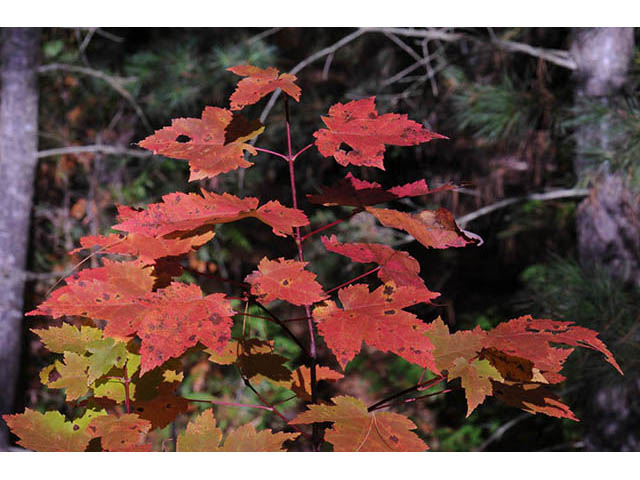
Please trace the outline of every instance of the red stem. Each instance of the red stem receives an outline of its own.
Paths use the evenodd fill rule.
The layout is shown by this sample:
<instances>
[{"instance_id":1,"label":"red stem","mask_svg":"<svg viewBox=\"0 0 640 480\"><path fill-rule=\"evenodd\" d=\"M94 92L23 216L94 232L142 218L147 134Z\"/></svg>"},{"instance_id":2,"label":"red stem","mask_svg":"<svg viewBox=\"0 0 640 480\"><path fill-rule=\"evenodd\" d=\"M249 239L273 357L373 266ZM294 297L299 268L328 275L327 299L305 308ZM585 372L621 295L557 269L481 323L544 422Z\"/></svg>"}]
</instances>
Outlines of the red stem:
<instances>
[{"instance_id":1,"label":"red stem","mask_svg":"<svg viewBox=\"0 0 640 480\"><path fill-rule=\"evenodd\" d=\"M309 305L304 305L305 313L308 319L307 324L309 332L310 346L309 352L310 362L310 379L312 403L316 404L318 400L316 367L317 361L317 352L312 318ZM289 105L287 96L284 96L284 100L286 127L288 151L288 160L293 208L297 209L298 207L294 167L294 158L292 152ZM295 227L296 242L298 250L299 261L304 262L304 255L302 247L302 242L299 227ZM319 450L320 440L320 433L319 424L314 423L312 441L314 450Z\"/></svg>"},{"instance_id":2,"label":"red stem","mask_svg":"<svg viewBox=\"0 0 640 480\"><path fill-rule=\"evenodd\" d=\"M285 160L289 160L290 156L288 157L284 155L274 151L262 148L256 147L254 147L254 149L261 152L270 154L276 156L277 156Z\"/></svg>"},{"instance_id":3,"label":"red stem","mask_svg":"<svg viewBox=\"0 0 640 480\"><path fill-rule=\"evenodd\" d=\"M310 143L312 144L309 144L296 153L292 158L293 161L295 161L299 155L300 155L306 151L308 149L314 145L314 143Z\"/></svg>"},{"instance_id":4,"label":"red stem","mask_svg":"<svg viewBox=\"0 0 640 480\"><path fill-rule=\"evenodd\" d=\"M376 410L383 407L383 405L401 396L414 391L418 390L423 387L428 388L435 385L441 381L446 380L447 376L445 375L440 375L425 382L417 384L413 386L391 395L375 403L367 408L368 412Z\"/></svg>"},{"instance_id":5,"label":"red stem","mask_svg":"<svg viewBox=\"0 0 640 480\"><path fill-rule=\"evenodd\" d=\"M242 378L246 386L252 390L252 391L268 409L278 416L286 423L294 429L300 433L308 440L312 440L312 438L305 432L296 426L289 424L289 420L280 412L257 391L246 377L240 372Z\"/></svg>"},{"instance_id":6,"label":"red stem","mask_svg":"<svg viewBox=\"0 0 640 480\"><path fill-rule=\"evenodd\" d=\"M363 210L358 208L351 212L347 217L340 219L334 221L330 223L316 229L304 235L301 239L302 243L303 242L314 235L325 230L343 222L351 218Z\"/></svg>"},{"instance_id":7,"label":"red stem","mask_svg":"<svg viewBox=\"0 0 640 480\"><path fill-rule=\"evenodd\" d=\"M372 273L376 272L382 268L381 266L378 266L352 279L325 292L327 294L329 294L345 286L349 285L349 284L367 276L371 274Z\"/></svg>"}]
</instances>

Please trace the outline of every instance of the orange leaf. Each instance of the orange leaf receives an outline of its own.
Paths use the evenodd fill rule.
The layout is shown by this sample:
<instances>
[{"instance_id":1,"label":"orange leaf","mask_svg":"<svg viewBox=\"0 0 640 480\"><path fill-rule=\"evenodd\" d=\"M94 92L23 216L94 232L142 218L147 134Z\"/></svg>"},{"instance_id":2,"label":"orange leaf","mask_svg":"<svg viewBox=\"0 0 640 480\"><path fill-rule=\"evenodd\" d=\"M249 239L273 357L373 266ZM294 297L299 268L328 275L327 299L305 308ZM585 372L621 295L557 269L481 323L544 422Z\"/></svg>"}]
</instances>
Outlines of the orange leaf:
<instances>
[{"instance_id":1,"label":"orange leaf","mask_svg":"<svg viewBox=\"0 0 640 480\"><path fill-rule=\"evenodd\" d=\"M264 126L258 122L247 122L228 110L216 107L206 106L202 114L202 118L180 118L172 120L172 125L157 131L140 142L139 146L165 156L188 161L191 169L190 181L211 177L240 168L245 168L254 164L244 159L244 152L248 151L252 156L258 153L247 141L259 135L264 130Z\"/></svg>"},{"instance_id":2,"label":"orange leaf","mask_svg":"<svg viewBox=\"0 0 640 480\"><path fill-rule=\"evenodd\" d=\"M299 87L294 83L297 79L295 75L287 73L280 74L276 68L271 67L264 69L250 65L239 65L226 69L238 75L248 77L239 81L236 89L230 98L231 106L231 110L242 110L245 106L254 104L268 94L279 88L288 95L298 102L300 97L301 91Z\"/></svg>"}]
</instances>

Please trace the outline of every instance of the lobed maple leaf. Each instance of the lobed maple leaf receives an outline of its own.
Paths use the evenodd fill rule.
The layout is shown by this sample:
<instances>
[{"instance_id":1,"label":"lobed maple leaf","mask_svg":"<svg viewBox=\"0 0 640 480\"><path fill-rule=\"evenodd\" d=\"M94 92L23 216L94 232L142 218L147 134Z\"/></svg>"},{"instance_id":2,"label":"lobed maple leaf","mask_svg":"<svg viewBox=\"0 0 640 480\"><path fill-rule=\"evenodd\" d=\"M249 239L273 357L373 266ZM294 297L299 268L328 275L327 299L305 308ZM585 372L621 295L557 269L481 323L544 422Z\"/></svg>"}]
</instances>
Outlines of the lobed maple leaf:
<instances>
[{"instance_id":1,"label":"lobed maple leaf","mask_svg":"<svg viewBox=\"0 0 640 480\"><path fill-rule=\"evenodd\" d=\"M226 69L237 75L247 77L239 81L238 85L230 98L231 110L242 110L245 106L254 104L268 94L279 88L298 103L302 91L294 82L298 79L295 75L287 73L280 74L276 68L272 67L264 69L250 65L238 65Z\"/></svg>"},{"instance_id":2,"label":"lobed maple leaf","mask_svg":"<svg viewBox=\"0 0 640 480\"><path fill-rule=\"evenodd\" d=\"M150 269L138 262L112 262L106 259L104 267L82 271L68 279L68 284L54 292L51 297L28 315L42 314L57 317L65 315L79 315L107 322L104 332L106 336L127 340L135 334L142 340L140 349L142 374L160 365L170 358L178 356L199 342L216 351L221 351L229 340L234 312L223 294L213 294L203 297L199 286L173 282L168 287L152 292L153 280Z\"/></svg>"},{"instance_id":3,"label":"lobed maple leaf","mask_svg":"<svg viewBox=\"0 0 640 480\"><path fill-rule=\"evenodd\" d=\"M101 444L103 449L107 451L114 452L151 451L151 444L145 443L147 434L151 428L151 422L140 418L135 414L126 414L119 417L114 415L100 416L93 419L89 424L86 431L94 438L101 438Z\"/></svg>"},{"instance_id":4,"label":"lobed maple leaf","mask_svg":"<svg viewBox=\"0 0 640 480\"><path fill-rule=\"evenodd\" d=\"M594 331L565 322L534 319L528 315L501 324L489 331L477 328L450 334L447 326L438 317L431 325L431 329L427 334L435 348L433 353L437 369L448 371L448 380L460 378L467 398L468 409L467 416L490 395L495 395L511 405L517 406L532 413L538 412L577 420L569 408L542 385L557 383L564 379L560 372L566 359L572 352L574 348L558 348L553 345L582 346L599 351L604 354L608 362L621 372L616 361ZM500 394L496 393L496 386L500 386Z\"/></svg>"},{"instance_id":5,"label":"lobed maple leaf","mask_svg":"<svg viewBox=\"0 0 640 480\"><path fill-rule=\"evenodd\" d=\"M81 247L70 252L71 255L81 250L96 247L100 248L99 253L106 254L119 254L137 256L144 265L152 265L160 258L181 256L204 245L214 237L214 232L205 232L204 234L182 239L168 239L160 237L150 237L135 233L126 235L112 234L101 236L87 236L80 238Z\"/></svg>"},{"instance_id":6,"label":"lobed maple leaf","mask_svg":"<svg viewBox=\"0 0 640 480\"><path fill-rule=\"evenodd\" d=\"M126 317L118 324L114 326L114 321L107 325L122 332L134 330L141 339L140 353L142 358L140 372L144 373L164 363L170 358L182 355L186 350L199 342L215 351L222 351L230 338L234 312L229 301L225 299L224 294L216 293L203 297L198 285L173 282L169 287L159 290L139 299L138 303L142 310L134 322Z\"/></svg>"},{"instance_id":7,"label":"lobed maple leaf","mask_svg":"<svg viewBox=\"0 0 640 480\"><path fill-rule=\"evenodd\" d=\"M51 316L55 318L74 315L88 317L93 319L118 321L124 315L129 314L136 309L136 299L151 292L155 280L152 274L152 269L139 262L116 262L105 259L103 267L82 270L66 279L67 285L58 289L52 293L48 299L26 315L42 315ZM106 334L110 336L116 333L105 330ZM132 333L123 333L125 337Z\"/></svg>"},{"instance_id":8,"label":"lobed maple leaf","mask_svg":"<svg viewBox=\"0 0 640 480\"><path fill-rule=\"evenodd\" d=\"M113 227L117 230L155 237L163 236L180 237L188 237L212 230L214 225L236 221L245 218L253 217L271 226L274 233L279 236L293 235L293 228L308 225L309 221L301 210L285 207L276 201L271 201L258 208L258 200L250 196L242 199L227 193L221 195L202 190L202 195L194 194L172 193L162 197L162 203L150 204L146 210L140 211Z\"/></svg>"},{"instance_id":9,"label":"lobed maple leaf","mask_svg":"<svg viewBox=\"0 0 640 480\"><path fill-rule=\"evenodd\" d=\"M230 433L222 445L223 432L217 426L213 411L210 409L205 411L189 423L185 431L178 436L177 443L177 452L270 452L284 451L283 442L299 437L299 433L273 433L269 429L257 432L252 424L244 425Z\"/></svg>"},{"instance_id":10,"label":"lobed maple leaf","mask_svg":"<svg viewBox=\"0 0 640 480\"><path fill-rule=\"evenodd\" d=\"M448 138L425 129L422 125L409 119L407 115L390 113L378 116L375 106L375 96L365 99L352 101L346 104L337 103L330 108L327 117L321 117L328 129L320 129L314 133L316 147L324 157L333 156L338 163L344 166L351 164L362 166L372 166L384 170L383 157L386 148L384 144L402 146L416 145L438 138ZM339 148L344 143L353 149L348 152Z\"/></svg>"},{"instance_id":11,"label":"lobed maple leaf","mask_svg":"<svg viewBox=\"0 0 640 480\"><path fill-rule=\"evenodd\" d=\"M83 417L72 422L67 421L63 415L56 411L50 411L43 414L27 408L23 414L5 415L1 416L14 434L19 437L18 444L27 449L44 452L81 452L85 450L91 438L89 434L85 432L85 420L95 417L96 412L87 411Z\"/></svg>"},{"instance_id":12,"label":"lobed maple leaf","mask_svg":"<svg viewBox=\"0 0 640 480\"><path fill-rule=\"evenodd\" d=\"M481 239L477 235L461 230L456 223L452 213L443 208L435 210L423 210L416 214L401 212L396 210L367 207L366 211L373 215L385 226L403 230L410 234L419 242L426 247L431 248L443 249L451 247L463 247L470 244L477 244Z\"/></svg>"},{"instance_id":13,"label":"lobed maple leaf","mask_svg":"<svg viewBox=\"0 0 640 480\"><path fill-rule=\"evenodd\" d=\"M46 329L31 329L32 332L39 336L42 342L47 349L54 353L63 353L67 351L82 354L87 351L87 345L94 341L102 339L102 331L98 328L86 326L76 327L67 323L63 323L58 327L50 327Z\"/></svg>"},{"instance_id":14,"label":"lobed maple leaf","mask_svg":"<svg viewBox=\"0 0 640 480\"><path fill-rule=\"evenodd\" d=\"M431 190L423 179L415 182L384 189L379 183L360 180L348 173L345 178L332 187L322 187L320 194L308 194L307 198L312 203L328 206L340 205L357 207L363 209L367 206L383 203L404 198L426 195L456 189L454 185L447 184Z\"/></svg>"},{"instance_id":15,"label":"lobed maple leaf","mask_svg":"<svg viewBox=\"0 0 640 480\"><path fill-rule=\"evenodd\" d=\"M240 168L245 168L254 164L244 159L244 152L248 151L251 155L256 155L257 151L247 141L259 135L265 128L260 122L248 122L232 112L222 108L206 106L200 118L180 118L172 120L171 126L165 127L142 140L138 145L153 152L175 159L185 160L189 162L191 172L189 181L211 177Z\"/></svg>"},{"instance_id":16,"label":"lobed maple leaf","mask_svg":"<svg viewBox=\"0 0 640 480\"><path fill-rule=\"evenodd\" d=\"M382 351L390 351L413 363L437 371L432 353L433 347L425 334L430 328L414 315L401 309L422 302L429 302L438 295L423 288L397 286L391 281L370 293L366 284L356 284L339 290L338 296L342 304L341 309L332 301L325 301L326 305L316 307L313 311L313 317L321 334L343 369L361 349L363 342Z\"/></svg>"},{"instance_id":17,"label":"lobed maple leaf","mask_svg":"<svg viewBox=\"0 0 640 480\"><path fill-rule=\"evenodd\" d=\"M280 299L295 305L311 305L327 298L322 289L321 285L315 280L316 276L313 272L304 269L308 262L303 262L281 258L270 260L265 257L260 261L257 270L248 275L244 281L251 285L251 293L265 302L269 302Z\"/></svg>"},{"instance_id":18,"label":"lobed maple leaf","mask_svg":"<svg viewBox=\"0 0 640 480\"><path fill-rule=\"evenodd\" d=\"M405 451L410 452L427 450L428 446L412 431L417 428L413 422L403 415L387 412L368 412L365 404L360 400L347 396L339 396L332 399L333 405L309 405L308 410L300 414L288 423L293 424L309 424L319 422L332 422L333 426L325 432L325 440L333 445L335 452L368 452Z\"/></svg>"},{"instance_id":19,"label":"lobed maple leaf","mask_svg":"<svg viewBox=\"0 0 640 480\"><path fill-rule=\"evenodd\" d=\"M340 243L335 235L328 237L323 236L321 240L327 250L346 256L357 262L364 263L377 263L380 267L377 274L380 279L384 282L394 281L397 286L411 286L417 288L427 288L419 275L420 265L417 260L404 251L398 251L384 244L362 243ZM439 295L434 292L434 298Z\"/></svg>"}]
</instances>

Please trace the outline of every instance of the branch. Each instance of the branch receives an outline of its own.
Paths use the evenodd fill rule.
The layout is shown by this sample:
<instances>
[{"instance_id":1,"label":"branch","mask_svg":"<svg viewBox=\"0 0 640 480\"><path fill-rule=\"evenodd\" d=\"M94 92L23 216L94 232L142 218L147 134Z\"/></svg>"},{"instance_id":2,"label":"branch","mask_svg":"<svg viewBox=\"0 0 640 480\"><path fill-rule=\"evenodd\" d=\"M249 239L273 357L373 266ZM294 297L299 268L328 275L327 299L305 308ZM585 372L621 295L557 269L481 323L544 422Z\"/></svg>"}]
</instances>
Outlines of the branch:
<instances>
[{"instance_id":1,"label":"branch","mask_svg":"<svg viewBox=\"0 0 640 480\"><path fill-rule=\"evenodd\" d=\"M135 80L132 76L128 78L111 76L99 70L69 64L53 63L40 66L37 71L40 73L46 73L54 71L69 71L79 73L97 78L104 81L126 99L133 108L140 119L148 130L153 130L149 122L141 108L136 102L132 95L123 87L123 84Z\"/></svg>"},{"instance_id":2,"label":"branch","mask_svg":"<svg viewBox=\"0 0 640 480\"><path fill-rule=\"evenodd\" d=\"M149 157L153 155L152 152L111 145L101 145L96 145L74 146L42 150L37 153L37 158L43 158L53 156L69 154L96 153L101 153L115 155L125 155L143 158Z\"/></svg>"},{"instance_id":3,"label":"branch","mask_svg":"<svg viewBox=\"0 0 640 480\"><path fill-rule=\"evenodd\" d=\"M566 198L579 198L587 196L590 190L585 189L560 189L542 193L535 193L524 196L506 199L500 201L490 205L481 208L456 219L459 226L463 228L472 221L478 218L489 214L495 211L520 202L530 200L538 200L542 201Z\"/></svg>"},{"instance_id":4,"label":"branch","mask_svg":"<svg viewBox=\"0 0 640 480\"><path fill-rule=\"evenodd\" d=\"M463 39L482 44L492 44L507 51L527 54L534 57L540 58L559 66L572 70L577 70L577 65L569 51L536 47L524 43L502 40L494 38L489 41L470 35L462 33L452 33L437 29L394 28L382 28L373 27L363 29L369 32L380 32L386 34L393 34L408 37L422 38L430 40L439 40L447 42L455 42Z\"/></svg>"}]
</instances>

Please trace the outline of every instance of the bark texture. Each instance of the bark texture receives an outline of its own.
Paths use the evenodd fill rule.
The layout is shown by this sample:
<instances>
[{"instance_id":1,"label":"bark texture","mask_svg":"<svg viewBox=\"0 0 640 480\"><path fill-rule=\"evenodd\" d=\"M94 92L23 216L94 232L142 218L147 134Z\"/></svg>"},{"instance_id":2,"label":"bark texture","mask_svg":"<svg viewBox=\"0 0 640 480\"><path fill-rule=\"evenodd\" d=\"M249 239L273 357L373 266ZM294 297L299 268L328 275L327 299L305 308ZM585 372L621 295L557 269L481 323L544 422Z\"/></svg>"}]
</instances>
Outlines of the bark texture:
<instances>
[{"instance_id":1,"label":"bark texture","mask_svg":"<svg viewBox=\"0 0 640 480\"><path fill-rule=\"evenodd\" d=\"M38 121L38 92L37 71L40 47L40 29L22 28L0 28L1 39L0 54L1 61L0 82L0 169L2 181L0 192L0 283L0 414L12 413L16 392L16 385L20 368L20 356L23 310L24 274L28 244L30 216L37 159ZM7 449L8 431L5 423L0 418L0 450Z\"/></svg>"},{"instance_id":2,"label":"bark texture","mask_svg":"<svg viewBox=\"0 0 640 480\"><path fill-rule=\"evenodd\" d=\"M616 132L606 119L597 124L589 124L579 127L576 132L577 155L575 161L575 171L582 181L588 180L592 187L591 195L580 204L577 214L578 247L581 264L586 268L597 267L628 284L640 286L640 198L628 185L624 172L614 171L606 161L594 163L586 153L592 148L607 150L616 140ZM633 58L634 40L633 28L575 28L571 51L577 64L578 86L576 93L576 103L586 100L601 102L608 106L613 96L619 94L627 79L627 74ZM597 451L632 451L640 449L640 377L637 372L628 371L623 379L600 379L590 398L584 448Z\"/></svg>"},{"instance_id":3,"label":"bark texture","mask_svg":"<svg viewBox=\"0 0 640 480\"><path fill-rule=\"evenodd\" d=\"M616 139L616 133L606 119L597 124L587 124L579 127L576 133L577 156L575 160L575 169L578 177L584 180L589 179L593 185L593 192L579 207L577 214L578 247L581 263L586 266L600 266L620 280L640 286L640 230L638 196L628 189L623 172L613 172L607 162L594 163L586 152L595 149L607 150ZM634 40L633 28L575 28L571 51L577 63L578 86L576 93L576 103L587 100L609 104L613 96L619 93L627 79L627 74L633 58Z\"/></svg>"}]
</instances>

